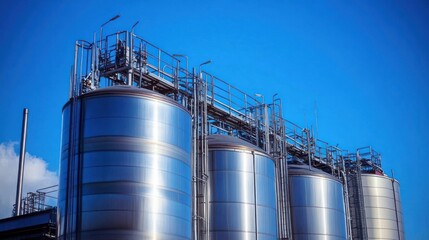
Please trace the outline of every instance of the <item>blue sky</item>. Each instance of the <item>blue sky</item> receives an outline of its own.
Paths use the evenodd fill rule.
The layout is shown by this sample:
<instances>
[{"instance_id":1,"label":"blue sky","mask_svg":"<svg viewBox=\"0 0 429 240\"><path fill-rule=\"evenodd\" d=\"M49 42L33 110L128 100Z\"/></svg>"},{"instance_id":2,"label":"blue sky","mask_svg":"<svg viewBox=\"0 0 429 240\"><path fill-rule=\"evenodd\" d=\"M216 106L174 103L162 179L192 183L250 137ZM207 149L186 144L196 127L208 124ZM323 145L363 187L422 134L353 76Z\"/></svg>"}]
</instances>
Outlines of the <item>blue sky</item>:
<instances>
[{"instance_id":1,"label":"blue sky","mask_svg":"<svg viewBox=\"0 0 429 240\"><path fill-rule=\"evenodd\" d=\"M206 70L249 93L261 93L267 99L277 92L283 100L284 117L300 125L315 125L314 109L317 105L319 137L344 149L354 150L358 147L371 145L383 155L383 165L386 173L393 169L401 184L405 229L408 239L429 239L429 231L426 226L429 212L429 188L425 186L427 137L429 132L429 3L422 1L269 1L170 1L8 1L0 2L0 27L2 34L0 41L0 143L20 140L22 108L30 108L30 116L27 152L48 162L48 170L58 170L61 110L68 97L70 67L73 61L74 41L78 39L91 39L102 23L118 13L122 17L103 28L105 33L130 28L139 19L135 32L168 52L188 54L191 67L210 59L212 64L205 66Z\"/></svg>"}]
</instances>

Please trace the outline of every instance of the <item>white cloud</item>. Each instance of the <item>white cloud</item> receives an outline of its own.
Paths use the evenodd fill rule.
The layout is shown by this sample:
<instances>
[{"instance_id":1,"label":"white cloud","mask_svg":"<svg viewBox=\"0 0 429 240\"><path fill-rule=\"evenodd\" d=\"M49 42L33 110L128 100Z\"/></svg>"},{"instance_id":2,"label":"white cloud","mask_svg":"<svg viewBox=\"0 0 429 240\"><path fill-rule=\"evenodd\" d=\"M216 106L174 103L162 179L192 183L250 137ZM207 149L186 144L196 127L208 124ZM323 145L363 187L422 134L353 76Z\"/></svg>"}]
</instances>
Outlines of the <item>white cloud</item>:
<instances>
[{"instance_id":1,"label":"white cloud","mask_svg":"<svg viewBox=\"0 0 429 240\"><path fill-rule=\"evenodd\" d=\"M3 218L10 217L12 212L13 204L15 203L16 189L17 176L19 156L15 151L16 142L9 142L7 143L0 143L0 219ZM29 192L34 192L38 189L58 184L58 177L56 173L48 170L46 161L41 158L33 156L27 152L25 158L23 194L23 198Z\"/></svg>"}]
</instances>

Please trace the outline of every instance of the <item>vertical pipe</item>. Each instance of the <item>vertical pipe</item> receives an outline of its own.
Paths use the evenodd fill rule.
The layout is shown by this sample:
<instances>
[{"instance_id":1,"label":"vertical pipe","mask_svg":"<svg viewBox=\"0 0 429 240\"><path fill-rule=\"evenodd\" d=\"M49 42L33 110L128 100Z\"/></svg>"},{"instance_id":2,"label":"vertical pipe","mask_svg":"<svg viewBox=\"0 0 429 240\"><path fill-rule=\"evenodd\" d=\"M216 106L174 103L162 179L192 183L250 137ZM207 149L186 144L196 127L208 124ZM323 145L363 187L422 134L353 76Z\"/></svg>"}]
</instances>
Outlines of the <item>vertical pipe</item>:
<instances>
[{"instance_id":1,"label":"vertical pipe","mask_svg":"<svg viewBox=\"0 0 429 240\"><path fill-rule=\"evenodd\" d=\"M215 89L214 84L215 84L214 82L214 78L215 77L211 76L211 86L212 90L211 95L211 104L213 107L215 100L215 92L214 94Z\"/></svg>"},{"instance_id":2,"label":"vertical pipe","mask_svg":"<svg viewBox=\"0 0 429 240\"><path fill-rule=\"evenodd\" d=\"M257 189L256 184L257 186L256 171L256 164L255 153L256 152L252 151L252 155L253 173L253 185L254 189L253 190L254 194L253 198L254 197L255 206L254 208L255 214L254 212L255 222L255 232L256 234L255 239L257 240L258 238L258 222L257 205Z\"/></svg>"},{"instance_id":3,"label":"vertical pipe","mask_svg":"<svg viewBox=\"0 0 429 240\"><path fill-rule=\"evenodd\" d=\"M231 87L228 83L228 100L229 104L228 105L229 111L229 115L231 115L232 102L231 97Z\"/></svg>"},{"instance_id":4,"label":"vertical pipe","mask_svg":"<svg viewBox=\"0 0 429 240\"><path fill-rule=\"evenodd\" d=\"M274 94L273 99L272 106L273 108L271 112L271 119L274 133L273 142L273 151L272 156L274 157L275 161L275 166L276 172L275 170L276 187L277 209L277 236L281 238L283 235L283 225L284 227L283 218L283 211L282 213L283 205L282 196L284 196L280 193L282 192L281 177L281 168L280 164L281 160L281 155L279 151L277 143L277 139L279 131L279 128L277 124L276 113L276 101L275 96Z\"/></svg>"},{"instance_id":5,"label":"vertical pipe","mask_svg":"<svg viewBox=\"0 0 429 240\"><path fill-rule=\"evenodd\" d=\"M91 76L91 80L90 87L91 85L91 90L94 90L96 78L96 65L95 61L96 57L96 35L94 32L93 43L91 47L91 70L90 68Z\"/></svg>"},{"instance_id":6,"label":"vertical pipe","mask_svg":"<svg viewBox=\"0 0 429 240\"><path fill-rule=\"evenodd\" d=\"M142 78L143 68L142 70L143 66L143 59L142 46L142 42L140 42L139 51L140 55L139 70L139 83L138 87L141 88L142 86Z\"/></svg>"},{"instance_id":7,"label":"vertical pipe","mask_svg":"<svg viewBox=\"0 0 429 240\"><path fill-rule=\"evenodd\" d=\"M127 36L129 41L127 41L127 45L129 45L128 52L128 61L129 66L128 75L128 79L127 85L132 86L133 84L133 78L134 78L133 74L134 66L133 61L134 61L133 57L134 39L134 30L131 30L133 31L129 33L129 38L127 34Z\"/></svg>"},{"instance_id":8,"label":"vertical pipe","mask_svg":"<svg viewBox=\"0 0 429 240\"><path fill-rule=\"evenodd\" d=\"M255 129L256 133L255 131L256 137L256 144L255 144L256 146L260 147L259 140L259 116L258 112L259 110L256 106L254 110L255 112Z\"/></svg>"},{"instance_id":9,"label":"vertical pipe","mask_svg":"<svg viewBox=\"0 0 429 240\"><path fill-rule=\"evenodd\" d=\"M204 157L202 158L203 166L203 170L204 190L203 202L204 204L203 209L204 207L204 217L206 221L205 229L206 235L206 239L209 239L209 217L207 213L208 213L208 186L207 182L208 178L207 179L208 173L208 146L207 137L208 133L207 104L207 90L208 86L207 82L202 84L204 84L204 90L203 97L204 95L203 101L204 99L203 112L203 123L204 127L203 136L203 151Z\"/></svg>"},{"instance_id":10,"label":"vertical pipe","mask_svg":"<svg viewBox=\"0 0 429 240\"><path fill-rule=\"evenodd\" d=\"M192 201L193 205L192 210L193 234L193 240L198 240L198 218L197 216L198 212L197 207L198 209L197 196L197 172L198 174L197 168L198 154L197 150L198 146L197 144L198 126L198 94L195 68L194 67L192 76L193 80L193 118L193 145L192 170L193 174L192 179Z\"/></svg>"},{"instance_id":11,"label":"vertical pipe","mask_svg":"<svg viewBox=\"0 0 429 240\"><path fill-rule=\"evenodd\" d=\"M348 182L347 175L345 171L345 168L344 168L338 172L341 178L342 176L343 186L343 192L346 217L347 237L347 239L352 239L352 232L350 206L348 190Z\"/></svg>"},{"instance_id":12,"label":"vertical pipe","mask_svg":"<svg viewBox=\"0 0 429 240\"><path fill-rule=\"evenodd\" d=\"M76 87L77 83L77 79L78 63L79 44L76 40L75 47L74 61L73 70L73 75L71 81L72 81L71 83L72 87L71 94L70 98L77 96L78 91Z\"/></svg>"},{"instance_id":13,"label":"vertical pipe","mask_svg":"<svg viewBox=\"0 0 429 240\"><path fill-rule=\"evenodd\" d=\"M247 113L248 109L247 100L247 94L244 93L244 105L245 119L246 123L248 121L247 116L248 118Z\"/></svg>"},{"instance_id":14,"label":"vertical pipe","mask_svg":"<svg viewBox=\"0 0 429 240\"><path fill-rule=\"evenodd\" d=\"M309 169L310 171L312 166L311 153L311 148L310 135L310 131L309 129L305 129L307 141L308 161Z\"/></svg>"},{"instance_id":15,"label":"vertical pipe","mask_svg":"<svg viewBox=\"0 0 429 240\"><path fill-rule=\"evenodd\" d=\"M70 70L70 74L69 89L69 98L72 98L73 90L73 65Z\"/></svg>"},{"instance_id":16,"label":"vertical pipe","mask_svg":"<svg viewBox=\"0 0 429 240\"><path fill-rule=\"evenodd\" d=\"M22 190L23 186L24 168L25 157L26 145L27 130L28 116L29 110L26 108L24 108L23 113L22 131L21 138L20 152L19 161L18 176L17 180L16 201L16 216L19 216L21 213L21 208Z\"/></svg>"},{"instance_id":17,"label":"vertical pipe","mask_svg":"<svg viewBox=\"0 0 429 240\"><path fill-rule=\"evenodd\" d=\"M158 76L161 76L161 51L162 50L158 49L158 70L157 68L158 72Z\"/></svg>"},{"instance_id":18,"label":"vertical pipe","mask_svg":"<svg viewBox=\"0 0 429 240\"><path fill-rule=\"evenodd\" d=\"M101 50L102 47L102 32L104 23L100 28L100 41L99 46ZM95 34L94 32L94 36L95 38ZM94 43L95 45L95 40ZM107 38L106 39L107 41Z\"/></svg>"},{"instance_id":19,"label":"vertical pipe","mask_svg":"<svg viewBox=\"0 0 429 240\"><path fill-rule=\"evenodd\" d=\"M264 128L265 134L265 150L269 155L270 153L270 146L269 131L269 127L268 110L268 105L264 103L263 105L264 109L264 124L265 130Z\"/></svg>"},{"instance_id":20,"label":"vertical pipe","mask_svg":"<svg viewBox=\"0 0 429 240\"><path fill-rule=\"evenodd\" d=\"M293 238L291 230L291 226L290 207L290 202L289 195L290 197L289 188L290 190L288 172L287 152L287 148L285 151L284 158L282 158L282 184L284 189L282 189L282 194L283 194L282 198L284 210L285 215L283 220L285 225L283 226L284 234L286 238L292 240Z\"/></svg>"},{"instance_id":21,"label":"vertical pipe","mask_svg":"<svg viewBox=\"0 0 429 240\"><path fill-rule=\"evenodd\" d=\"M282 198L280 193L281 191L281 186L280 184L281 180L281 176L280 174L281 170L279 165L281 160L280 159L276 157L275 162L275 184L276 196L277 204L276 202L277 210L276 216L277 222L277 236L279 236L281 238L283 232L282 229L283 224L282 219Z\"/></svg>"},{"instance_id":22,"label":"vertical pipe","mask_svg":"<svg viewBox=\"0 0 429 240\"><path fill-rule=\"evenodd\" d=\"M73 160L78 163L73 165L78 167L75 171L77 175L73 181L74 187L73 191L76 195L76 202L74 208L76 209L75 224L76 224L75 228L77 239L81 239L82 227L82 188L83 184L82 182L83 176L82 178L83 172L83 147L84 137L84 129L83 124L85 117L84 112L85 114L85 106L83 102L75 106L80 108L76 109L79 115L75 118L78 125L74 128L77 133L77 138L73 138L77 140L77 143L73 144L76 152L78 153L73 153L73 159L75 155L77 157Z\"/></svg>"},{"instance_id":23,"label":"vertical pipe","mask_svg":"<svg viewBox=\"0 0 429 240\"><path fill-rule=\"evenodd\" d=\"M391 183L392 181L392 187L394 202L395 212L396 222L398 237L399 240L401 240L401 236L400 232L399 223L398 215L397 202L396 196L395 183L394 173L393 170L391 170L392 174Z\"/></svg>"},{"instance_id":24,"label":"vertical pipe","mask_svg":"<svg viewBox=\"0 0 429 240\"><path fill-rule=\"evenodd\" d=\"M180 97L179 98L180 90L180 78L179 74L180 66L180 60L175 60L173 54L172 63L172 70L174 85L175 89L174 98L178 101ZM184 103L183 98L182 96L180 103L182 103L183 106L185 106ZM176 64L173 68L174 62L174 60Z\"/></svg>"},{"instance_id":25,"label":"vertical pipe","mask_svg":"<svg viewBox=\"0 0 429 240\"><path fill-rule=\"evenodd\" d=\"M186 92L188 92L188 88L189 82L188 83L189 78L189 74L188 70L189 72L188 63L188 56L184 56L186 57L186 74L185 72L186 78L185 76L186 82L186 86L185 84L186 88Z\"/></svg>"}]
</instances>

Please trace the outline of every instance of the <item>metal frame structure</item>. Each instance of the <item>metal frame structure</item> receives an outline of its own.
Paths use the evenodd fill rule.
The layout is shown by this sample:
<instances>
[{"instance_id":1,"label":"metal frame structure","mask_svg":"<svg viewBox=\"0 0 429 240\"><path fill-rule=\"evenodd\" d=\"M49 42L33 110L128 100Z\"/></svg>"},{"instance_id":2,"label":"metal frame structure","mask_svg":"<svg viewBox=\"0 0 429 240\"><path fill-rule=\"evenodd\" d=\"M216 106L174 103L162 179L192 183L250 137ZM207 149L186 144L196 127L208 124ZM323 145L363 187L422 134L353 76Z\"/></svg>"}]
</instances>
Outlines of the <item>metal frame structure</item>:
<instances>
[{"instance_id":1,"label":"metal frame structure","mask_svg":"<svg viewBox=\"0 0 429 240\"><path fill-rule=\"evenodd\" d=\"M20 203L21 203L20 213L18 215L17 212L17 206L15 203L13 206L12 216L16 216L28 214L36 212L38 212L53 208L54 207L45 201L51 199L57 200L56 199L58 198L55 196L58 191L58 185L54 185L49 187L39 189L34 192L28 192L26 197L22 198Z\"/></svg>"},{"instance_id":2,"label":"metal frame structure","mask_svg":"<svg viewBox=\"0 0 429 240\"><path fill-rule=\"evenodd\" d=\"M94 42L76 41L75 58L70 81L70 98L75 99L79 96L99 88L115 85L130 85L151 90L172 98L187 108L192 115L193 125L193 161L192 165L193 215L193 239L209 239L209 231L207 195L208 191L208 155L207 136L211 134L225 134L235 136L258 146L273 157L276 163L278 206L278 226L280 239L291 239L291 227L288 198L288 163L305 164L310 168L315 167L335 176L343 182L345 199L348 200L346 169L351 165L347 165L341 149L315 137L311 129L303 128L283 118L281 100L274 95L271 103L268 104L244 92L225 81L201 69L202 63L198 69L188 70L188 56L170 54L131 32L120 31L113 34L102 36L98 42L94 36ZM363 162L377 166L381 165L374 159L366 160L367 153L361 148ZM350 235L350 216L347 216L349 237ZM375 152L370 148L370 154Z\"/></svg>"}]
</instances>

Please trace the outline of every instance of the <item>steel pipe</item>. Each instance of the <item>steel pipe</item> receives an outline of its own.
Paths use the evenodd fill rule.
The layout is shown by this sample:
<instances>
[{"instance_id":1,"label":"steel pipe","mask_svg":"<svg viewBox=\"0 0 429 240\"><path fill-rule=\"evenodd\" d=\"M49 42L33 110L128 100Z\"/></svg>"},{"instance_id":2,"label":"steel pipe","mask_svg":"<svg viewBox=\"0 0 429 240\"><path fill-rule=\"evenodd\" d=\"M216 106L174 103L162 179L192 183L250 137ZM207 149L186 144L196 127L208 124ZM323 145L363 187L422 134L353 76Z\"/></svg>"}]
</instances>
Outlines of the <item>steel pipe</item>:
<instances>
[{"instance_id":1,"label":"steel pipe","mask_svg":"<svg viewBox=\"0 0 429 240\"><path fill-rule=\"evenodd\" d=\"M19 160L18 177L17 181L16 200L16 211L15 216L19 216L21 212L21 208L22 190L23 186L24 168L25 158L26 144L27 132L28 120L28 116L29 110L26 108L24 108L23 113L22 132L21 136L20 153Z\"/></svg>"}]
</instances>

